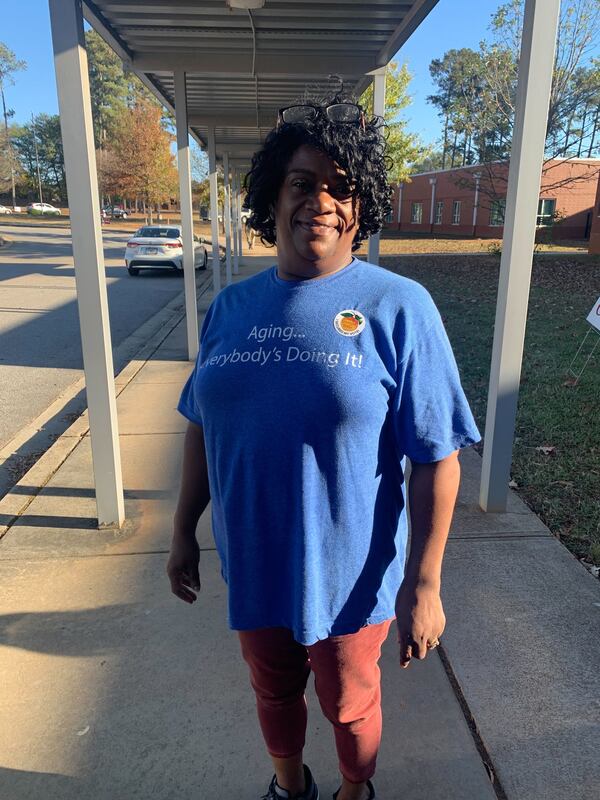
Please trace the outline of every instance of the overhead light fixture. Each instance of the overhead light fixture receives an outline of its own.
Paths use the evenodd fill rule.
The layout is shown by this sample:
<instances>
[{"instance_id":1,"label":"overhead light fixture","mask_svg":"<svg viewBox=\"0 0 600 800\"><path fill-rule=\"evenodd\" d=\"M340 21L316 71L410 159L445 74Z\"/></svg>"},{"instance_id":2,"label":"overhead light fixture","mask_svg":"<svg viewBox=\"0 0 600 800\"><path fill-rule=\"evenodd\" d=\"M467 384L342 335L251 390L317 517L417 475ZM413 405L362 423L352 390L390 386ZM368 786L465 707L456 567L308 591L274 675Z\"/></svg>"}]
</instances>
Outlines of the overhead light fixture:
<instances>
[{"instance_id":1,"label":"overhead light fixture","mask_svg":"<svg viewBox=\"0 0 600 800\"><path fill-rule=\"evenodd\" d=\"M252 10L262 8L265 4L265 0L226 0L227 5L232 8L242 9L247 10Z\"/></svg>"}]
</instances>

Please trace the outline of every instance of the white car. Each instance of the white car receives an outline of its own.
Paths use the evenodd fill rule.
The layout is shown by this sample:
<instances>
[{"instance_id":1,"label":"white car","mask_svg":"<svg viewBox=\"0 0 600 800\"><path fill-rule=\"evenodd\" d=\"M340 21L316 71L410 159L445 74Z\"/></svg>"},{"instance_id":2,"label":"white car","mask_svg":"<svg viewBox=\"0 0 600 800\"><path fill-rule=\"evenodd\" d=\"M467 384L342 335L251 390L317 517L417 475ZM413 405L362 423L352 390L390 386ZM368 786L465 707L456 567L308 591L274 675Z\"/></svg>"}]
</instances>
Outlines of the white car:
<instances>
[{"instance_id":1,"label":"white car","mask_svg":"<svg viewBox=\"0 0 600 800\"><path fill-rule=\"evenodd\" d=\"M12 210L4 205L0 205L0 215L5 215L12 214Z\"/></svg>"},{"instance_id":2,"label":"white car","mask_svg":"<svg viewBox=\"0 0 600 800\"><path fill-rule=\"evenodd\" d=\"M183 251L181 227L172 225L166 226L142 226L127 243L125 254L125 260L129 275L138 276L140 269L160 269L171 268L179 271L183 271ZM208 252L202 241L198 236L194 235L194 261L195 269L206 269L208 260Z\"/></svg>"},{"instance_id":3,"label":"white car","mask_svg":"<svg viewBox=\"0 0 600 800\"><path fill-rule=\"evenodd\" d=\"M47 215L60 216L61 212L59 208L47 203L33 203L27 206L27 213L34 215Z\"/></svg>"}]
</instances>

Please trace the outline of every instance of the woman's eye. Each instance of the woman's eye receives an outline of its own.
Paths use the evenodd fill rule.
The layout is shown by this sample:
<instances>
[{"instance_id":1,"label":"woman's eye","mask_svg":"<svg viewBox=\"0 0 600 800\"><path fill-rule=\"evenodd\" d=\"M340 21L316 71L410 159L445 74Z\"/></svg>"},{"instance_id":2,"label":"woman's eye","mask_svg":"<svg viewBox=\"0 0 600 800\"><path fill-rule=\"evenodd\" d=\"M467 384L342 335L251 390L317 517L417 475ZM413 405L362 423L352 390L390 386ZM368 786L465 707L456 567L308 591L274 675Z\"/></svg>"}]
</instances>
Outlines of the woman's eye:
<instances>
[{"instance_id":1,"label":"woman's eye","mask_svg":"<svg viewBox=\"0 0 600 800\"><path fill-rule=\"evenodd\" d=\"M309 188L309 183L305 180L299 179L301 180L295 180L292 185L304 191L308 191L310 187Z\"/></svg>"}]
</instances>

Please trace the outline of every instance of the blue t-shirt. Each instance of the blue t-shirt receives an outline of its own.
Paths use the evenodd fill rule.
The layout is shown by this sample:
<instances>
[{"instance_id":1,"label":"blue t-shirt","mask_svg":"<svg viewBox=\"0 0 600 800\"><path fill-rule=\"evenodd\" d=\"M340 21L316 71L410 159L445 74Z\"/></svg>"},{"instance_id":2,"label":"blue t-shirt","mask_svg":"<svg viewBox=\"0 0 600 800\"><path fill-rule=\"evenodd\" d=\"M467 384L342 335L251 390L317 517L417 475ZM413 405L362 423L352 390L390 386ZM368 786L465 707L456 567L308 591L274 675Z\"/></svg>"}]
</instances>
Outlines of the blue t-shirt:
<instances>
[{"instance_id":1,"label":"blue t-shirt","mask_svg":"<svg viewBox=\"0 0 600 800\"><path fill-rule=\"evenodd\" d=\"M203 427L211 491L213 532L228 589L230 626L237 631L282 625L292 630L297 641L306 645L394 617L395 598L403 577L407 534L403 472L405 455L415 462L435 462L480 439L460 383L459 374L439 313L427 291L416 282L355 259L348 266L324 278L290 281L279 279L275 266L221 291L210 306L202 326L200 354L177 407L186 418Z\"/></svg>"}]
</instances>

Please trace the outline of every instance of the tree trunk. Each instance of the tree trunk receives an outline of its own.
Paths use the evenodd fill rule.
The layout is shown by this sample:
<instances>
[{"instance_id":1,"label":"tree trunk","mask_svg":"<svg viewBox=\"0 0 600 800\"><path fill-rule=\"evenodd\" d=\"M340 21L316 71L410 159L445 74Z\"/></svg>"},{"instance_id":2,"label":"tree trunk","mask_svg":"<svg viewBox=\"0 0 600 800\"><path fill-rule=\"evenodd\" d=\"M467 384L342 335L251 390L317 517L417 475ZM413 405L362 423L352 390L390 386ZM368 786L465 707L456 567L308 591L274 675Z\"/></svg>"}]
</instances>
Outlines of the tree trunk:
<instances>
[{"instance_id":1,"label":"tree trunk","mask_svg":"<svg viewBox=\"0 0 600 800\"><path fill-rule=\"evenodd\" d=\"M594 143L596 135L598 129L598 125L600 113L600 105L596 110L594 118L594 124L591 136L591 140L590 145L588 152L588 158L592 158L592 155L594 147Z\"/></svg>"},{"instance_id":2,"label":"tree trunk","mask_svg":"<svg viewBox=\"0 0 600 800\"><path fill-rule=\"evenodd\" d=\"M455 132L454 140L452 148L452 152L451 167L453 168L455 165L455 159L457 146L458 134L459 133Z\"/></svg>"},{"instance_id":3,"label":"tree trunk","mask_svg":"<svg viewBox=\"0 0 600 800\"><path fill-rule=\"evenodd\" d=\"M583 118L582 123L581 132L579 140L578 152L577 153L577 158L580 158L582 149L585 132L585 128L588 108L586 103L586 105L584 108Z\"/></svg>"},{"instance_id":4,"label":"tree trunk","mask_svg":"<svg viewBox=\"0 0 600 800\"><path fill-rule=\"evenodd\" d=\"M573 119L574 114L571 114L568 121L566 133L565 138L564 156L566 157L568 156L569 144Z\"/></svg>"},{"instance_id":5,"label":"tree trunk","mask_svg":"<svg viewBox=\"0 0 600 800\"><path fill-rule=\"evenodd\" d=\"M2 98L3 111L6 137L6 145L10 160L11 178L13 209L16 205L15 176L12 147L10 140L8 124L8 118L3 87L0 86L0 91Z\"/></svg>"},{"instance_id":6,"label":"tree trunk","mask_svg":"<svg viewBox=\"0 0 600 800\"><path fill-rule=\"evenodd\" d=\"M447 113L445 117L444 134L443 146L442 163L442 169L445 169L446 156L448 141L448 124L449 118Z\"/></svg>"}]
</instances>

